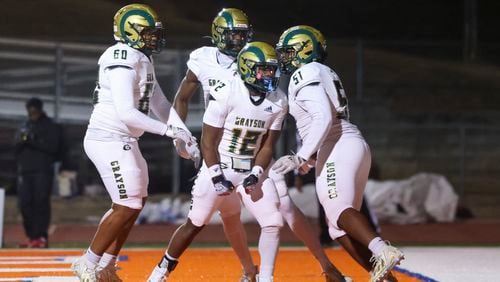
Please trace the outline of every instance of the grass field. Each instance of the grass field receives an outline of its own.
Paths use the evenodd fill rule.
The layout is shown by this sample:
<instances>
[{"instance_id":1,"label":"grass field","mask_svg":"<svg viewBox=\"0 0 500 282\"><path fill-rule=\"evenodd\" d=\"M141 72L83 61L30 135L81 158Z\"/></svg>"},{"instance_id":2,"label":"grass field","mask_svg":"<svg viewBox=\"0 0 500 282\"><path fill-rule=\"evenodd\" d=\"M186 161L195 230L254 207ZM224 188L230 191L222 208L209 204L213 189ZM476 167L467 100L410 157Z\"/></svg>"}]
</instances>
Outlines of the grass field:
<instances>
[{"instance_id":1,"label":"grass field","mask_svg":"<svg viewBox=\"0 0 500 282\"><path fill-rule=\"evenodd\" d=\"M0 250L0 281L63 281L67 282L78 281L70 270L70 263L81 254L82 250L72 249L26 250ZM237 281L241 273L239 264L236 257L230 249L224 248L194 248L188 250L182 258L178 266L168 281ZM278 256L275 274L275 281L306 282L323 281L320 268L310 253L302 248L282 248ZM127 249L122 252L119 264L120 269L118 273L124 281L145 281L150 272L163 253L163 249ZM328 249L327 254L340 269L344 273L357 281L368 281L369 275L362 269L342 250ZM397 278L402 282L421 281L396 271ZM251 252L258 263L258 254L255 249Z\"/></svg>"}]
</instances>

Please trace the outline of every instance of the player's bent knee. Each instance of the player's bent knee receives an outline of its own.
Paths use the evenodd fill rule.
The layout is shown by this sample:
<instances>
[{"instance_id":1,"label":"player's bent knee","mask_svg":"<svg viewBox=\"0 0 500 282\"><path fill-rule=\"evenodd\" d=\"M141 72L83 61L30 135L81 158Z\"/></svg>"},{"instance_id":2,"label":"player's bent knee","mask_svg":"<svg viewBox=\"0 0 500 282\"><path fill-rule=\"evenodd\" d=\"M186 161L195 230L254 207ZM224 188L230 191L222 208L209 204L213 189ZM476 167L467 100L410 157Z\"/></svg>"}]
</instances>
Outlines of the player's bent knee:
<instances>
[{"instance_id":1,"label":"player's bent knee","mask_svg":"<svg viewBox=\"0 0 500 282\"><path fill-rule=\"evenodd\" d=\"M201 227L205 225L207 220L206 221L206 217L202 215L190 212L188 215L188 221L193 225L197 227Z\"/></svg>"},{"instance_id":2,"label":"player's bent knee","mask_svg":"<svg viewBox=\"0 0 500 282\"><path fill-rule=\"evenodd\" d=\"M325 209L325 213L327 217L330 222L335 228L340 229L338 225L338 223L340 216L344 211L348 209L353 208L352 206L353 205L336 202L335 205L331 205L327 206L323 205L324 209Z\"/></svg>"},{"instance_id":3,"label":"player's bent knee","mask_svg":"<svg viewBox=\"0 0 500 282\"><path fill-rule=\"evenodd\" d=\"M141 197L137 198L127 198L126 200L122 200L118 202L113 202L113 205L116 205L130 209L140 212L142 210L144 203L143 198Z\"/></svg>"},{"instance_id":4,"label":"player's bent knee","mask_svg":"<svg viewBox=\"0 0 500 282\"><path fill-rule=\"evenodd\" d=\"M204 226L205 225L201 225L199 226L192 222L192 221L189 217L183 227L184 231L190 234L196 234L202 230Z\"/></svg>"},{"instance_id":5,"label":"player's bent knee","mask_svg":"<svg viewBox=\"0 0 500 282\"><path fill-rule=\"evenodd\" d=\"M330 236L332 240L335 240L347 234L346 233L346 232L342 230L335 227L329 227L328 231Z\"/></svg>"}]
</instances>

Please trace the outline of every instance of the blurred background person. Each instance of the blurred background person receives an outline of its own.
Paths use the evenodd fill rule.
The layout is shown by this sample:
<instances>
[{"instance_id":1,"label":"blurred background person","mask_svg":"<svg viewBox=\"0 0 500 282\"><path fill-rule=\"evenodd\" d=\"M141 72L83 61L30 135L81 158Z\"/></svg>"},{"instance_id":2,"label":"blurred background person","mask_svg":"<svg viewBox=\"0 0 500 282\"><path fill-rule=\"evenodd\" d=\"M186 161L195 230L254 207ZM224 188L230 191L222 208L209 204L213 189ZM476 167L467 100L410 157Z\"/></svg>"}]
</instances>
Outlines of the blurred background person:
<instances>
[{"instance_id":1,"label":"blurred background person","mask_svg":"<svg viewBox=\"0 0 500 282\"><path fill-rule=\"evenodd\" d=\"M48 245L48 229L50 222L51 212L50 197L53 185L54 169L55 162L61 157L62 145L62 132L60 126L54 122L47 116L43 110L43 102L37 98L30 98L26 104L26 108L28 116L28 120L24 122L17 132L15 138L15 152L17 164L18 178L18 188L19 206L22 216L24 229L28 238L27 242L20 245L20 247L41 248L46 248Z\"/></svg>"}]
</instances>

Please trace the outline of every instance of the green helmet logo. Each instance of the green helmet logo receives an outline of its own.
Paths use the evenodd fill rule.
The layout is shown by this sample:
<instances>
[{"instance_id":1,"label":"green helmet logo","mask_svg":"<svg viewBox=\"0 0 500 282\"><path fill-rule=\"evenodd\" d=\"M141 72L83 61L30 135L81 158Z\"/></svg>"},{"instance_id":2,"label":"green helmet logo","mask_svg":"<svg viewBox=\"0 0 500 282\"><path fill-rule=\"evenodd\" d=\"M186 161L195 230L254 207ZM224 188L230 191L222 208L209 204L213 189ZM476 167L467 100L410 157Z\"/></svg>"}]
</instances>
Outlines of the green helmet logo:
<instances>
[{"instance_id":1,"label":"green helmet logo","mask_svg":"<svg viewBox=\"0 0 500 282\"><path fill-rule=\"evenodd\" d=\"M250 42L253 32L247 16L243 11L233 8L223 8L214 19L212 25L212 43L223 53L233 57L236 57L238 53L249 40Z\"/></svg>"},{"instance_id":2,"label":"green helmet logo","mask_svg":"<svg viewBox=\"0 0 500 282\"><path fill-rule=\"evenodd\" d=\"M256 91L262 93L268 93L276 90L279 80L279 76L277 76L278 62L276 52L272 46L264 42L252 42L246 44L237 56L238 73L247 86Z\"/></svg>"},{"instance_id":3,"label":"green helmet logo","mask_svg":"<svg viewBox=\"0 0 500 282\"><path fill-rule=\"evenodd\" d=\"M298 25L290 28L283 32L276 47L279 57L280 65L280 69L283 73L290 74L305 64L312 62L322 62L326 56L326 41L320 31L312 27L304 25Z\"/></svg>"},{"instance_id":4,"label":"green helmet logo","mask_svg":"<svg viewBox=\"0 0 500 282\"><path fill-rule=\"evenodd\" d=\"M163 26L158 16L154 10L147 5L141 4L131 4L125 6L118 10L114 17L114 34L115 40L123 42L133 48L151 52L151 51L160 52L165 45L164 32Z\"/></svg>"}]
</instances>

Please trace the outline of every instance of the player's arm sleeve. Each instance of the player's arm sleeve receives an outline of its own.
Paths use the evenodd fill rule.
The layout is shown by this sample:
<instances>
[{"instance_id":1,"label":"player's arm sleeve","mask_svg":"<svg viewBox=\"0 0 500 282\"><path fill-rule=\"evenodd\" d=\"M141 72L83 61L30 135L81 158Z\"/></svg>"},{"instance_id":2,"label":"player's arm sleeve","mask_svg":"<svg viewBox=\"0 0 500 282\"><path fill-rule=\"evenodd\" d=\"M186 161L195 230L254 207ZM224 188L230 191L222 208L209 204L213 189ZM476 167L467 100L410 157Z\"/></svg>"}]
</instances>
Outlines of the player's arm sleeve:
<instances>
[{"instance_id":1,"label":"player's arm sleeve","mask_svg":"<svg viewBox=\"0 0 500 282\"><path fill-rule=\"evenodd\" d=\"M200 62L199 57L202 56L201 51L202 53L202 48L192 51L186 64L189 70L197 77L199 77L201 70Z\"/></svg>"},{"instance_id":2,"label":"player's arm sleeve","mask_svg":"<svg viewBox=\"0 0 500 282\"><path fill-rule=\"evenodd\" d=\"M136 79L136 74L134 70L126 67L114 67L105 69L108 73L110 82L110 88L114 106L119 119L128 126L140 129L152 133L160 135L165 135L168 128L167 124L154 119L142 113L134 107L134 83Z\"/></svg>"},{"instance_id":3,"label":"player's arm sleeve","mask_svg":"<svg viewBox=\"0 0 500 282\"><path fill-rule=\"evenodd\" d=\"M153 94L150 100L150 105L153 112L159 119L162 122L172 126L181 128L189 132L187 127L171 104L166 97L157 81L154 89L155 89Z\"/></svg>"},{"instance_id":4,"label":"player's arm sleeve","mask_svg":"<svg viewBox=\"0 0 500 282\"><path fill-rule=\"evenodd\" d=\"M205 111L203 118L203 123L213 127L221 128L224 127L225 120L228 113L228 106L225 100L223 99L219 99L221 100L211 100L208 105L207 109Z\"/></svg>"},{"instance_id":5,"label":"player's arm sleeve","mask_svg":"<svg viewBox=\"0 0 500 282\"><path fill-rule=\"evenodd\" d=\"M270 127L270 130L274 130L278 131L282 130L283 122L285 118L288 111L288 106L286 106L283 109L277 116L273 121Z\"/></svg>"},{"instance_id":6,"label":"player's arm sleeve","mask_svg":"<svg viewBox=\"0 0 500 282\"><path fill-rule=\"evenodd\" d=\"M310 84L312 85L304 86L297 95L297 100L303 101L306 111L312 116L311 124L309 132L297 154L299 156L306 160L308 160L313 154L317 152L322 141L328 132L330 126L333 118L330 102L323 87L317 84Z\"/></svg>"}]
</instances>

